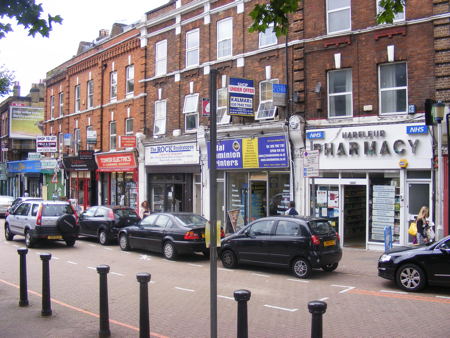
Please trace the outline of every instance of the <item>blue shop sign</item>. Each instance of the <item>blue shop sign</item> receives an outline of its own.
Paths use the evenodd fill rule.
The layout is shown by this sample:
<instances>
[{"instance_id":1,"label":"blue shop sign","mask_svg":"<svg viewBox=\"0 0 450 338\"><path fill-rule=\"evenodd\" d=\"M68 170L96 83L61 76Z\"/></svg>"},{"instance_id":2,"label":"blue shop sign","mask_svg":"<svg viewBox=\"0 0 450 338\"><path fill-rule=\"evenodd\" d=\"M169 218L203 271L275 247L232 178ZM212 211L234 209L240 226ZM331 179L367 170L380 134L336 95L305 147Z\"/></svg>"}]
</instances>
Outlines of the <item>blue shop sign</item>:
<instances>
[{"instance_id":1,"label":"blue shop sign","mask_svg":"<svg viewBox=\"0 0 450 338\"><path fill-rule=\"evenodd\" d=\"M406 133L409 134L427 134L428 132L428 126L426 125L413 125L409 126L406 126Z\"/></svg>"},{"instance_id":2,"label":"blue shop sign","mask_svg":"<svg viewBox=\"0 0 450 338\"><path fill-rule=\"evenodd\" d=\"M7 164L8 172L11 173L40 173L41 171L41 161L39 160L26 160L22 161L16 161L8 162Z\"/></svg>"},{"instance_id":3,"label":"blue shop sign","mask_svg":"<svg viewBox=\"0 0 450 338\"><path fill-rule=\"evenodd\" d=\"M324 139L325 137L325 131L310 131L306 133L306 138L309 139Z\"/></svg>"},{"instance_id":4,"label":"blue shop sign","mask_svg":"<svg viewBox=\"0 0 450 338\"><path fill-rule=\"evenodd\" d=\"M229 115L246 116L254 116L253 107L253 97L255 94L255 90L253 80L244 79L236 78L230 78L229 83L228 89L229 99Z\"/></svg>"}]
</instances>

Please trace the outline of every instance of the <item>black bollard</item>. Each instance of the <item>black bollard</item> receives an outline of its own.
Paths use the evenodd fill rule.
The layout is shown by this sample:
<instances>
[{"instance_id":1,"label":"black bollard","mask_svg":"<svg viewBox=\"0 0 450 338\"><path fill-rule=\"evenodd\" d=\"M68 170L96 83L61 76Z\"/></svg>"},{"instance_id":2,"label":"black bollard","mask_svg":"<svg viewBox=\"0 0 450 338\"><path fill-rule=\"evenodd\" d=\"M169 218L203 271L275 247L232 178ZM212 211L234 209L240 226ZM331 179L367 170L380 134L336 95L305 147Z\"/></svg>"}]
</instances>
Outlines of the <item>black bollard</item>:
<instances>
[{"instance_id":1,"label":"black bollard","mask_svg":"<svg viewBox=\"0 0 450 338\"><path fill-rule=\"evenodd\" d=\"M108 298L107 279L107 275L111 268L107 265L101 265L96 267L99 274L100 282L99 288L100 288L99 292L100 296L100 324L99 337L109 337L111 334L109 326L109 319Z\"/></svg>"},{"instance_id":2,"label":"black bollard","mask_svg":"<svg viewBox=\"0 0 450 338\"><path fill-rule=\"evenodd\" d=\"M248 338L248 330L247 303L251 296L251 292L247 290L236 290L234 293L234 297L238 304L237 328L237 338Z\"/></svg>"},{"instance_id":3,"label":"black bollard","mask_svg":"<svg viewBox=\"0 0 450 338\"><path fill-rule=\"evenodd\" d=\"M322 327L322 316L326 311L327 305L328 304L322 301L312 301L308 303L308 307L309 311L312 315L311 338L322 338L323 334Z\"/></svg>"},{"instance_id":4,"label":"black bollard","mask_svg":"<svg viewBox=\"0 0 450 338\"><path fill-rule=\"evenodd\" d=\"M28 297L27 284L26 258L26 253L27 255L28 249L26 248L21 248L17 249L17 251L20 256L20 296L19 305L20 307L24 307L29 305Z\"/></svg>"},{"instance_id":5,"label":"black bollard","mask_svg":"<svg viewBox=\"0 0 450 338\"><path fill-rule=\"evenodd\" d=\"M44 253L39 255L43 263L42 282L42 305L41 316L51 316L52 314L51 304L50 291L50 279L49 266L49 262L51 258L51 253Z\"/></svg>"},{"instance_id":6,"label":"black bollard","mask_svg":"<svg viewBox=\"0 0 450 338\"><path fill-rule=\"evenodd\" d=\"M149 314L148 291L148 284L151 278L151 275L147 273L138 273L136 276L138 281L140 284L140 322L139 320L140 327L140 331L139 338L149 338L150 336Z\"/></svg>"}]
</instances>

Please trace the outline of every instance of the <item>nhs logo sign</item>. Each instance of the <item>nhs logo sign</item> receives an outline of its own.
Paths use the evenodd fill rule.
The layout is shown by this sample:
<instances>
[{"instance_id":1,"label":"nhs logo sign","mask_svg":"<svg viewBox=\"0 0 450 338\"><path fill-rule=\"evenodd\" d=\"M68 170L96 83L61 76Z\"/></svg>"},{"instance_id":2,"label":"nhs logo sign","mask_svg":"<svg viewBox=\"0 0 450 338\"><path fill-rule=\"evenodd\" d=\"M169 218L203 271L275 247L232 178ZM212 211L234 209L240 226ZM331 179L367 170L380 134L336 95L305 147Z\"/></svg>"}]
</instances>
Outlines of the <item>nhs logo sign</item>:
<instances>
[{"instance_id":1,"label":"nhs logo sign","mask_svg":"<svg viewBox=\"0 0 450 338\"><path fill-rule=\"evenodd\" d=\"M415 125L411 126L406 126L406 130L407 134L427 134L428 132L428 126L426 125Z\"/></svg>"},{"instance_id":2,"label":"nhs logo sign","mask_svg":"<svg viewBox=\"0 0 450 338\"><path fill-rule=\"evenodd\" d=\"M309 139L324 139L325 137L325 131L311 131L306 133L306 138Z\"/></svg>"}]
</instances>

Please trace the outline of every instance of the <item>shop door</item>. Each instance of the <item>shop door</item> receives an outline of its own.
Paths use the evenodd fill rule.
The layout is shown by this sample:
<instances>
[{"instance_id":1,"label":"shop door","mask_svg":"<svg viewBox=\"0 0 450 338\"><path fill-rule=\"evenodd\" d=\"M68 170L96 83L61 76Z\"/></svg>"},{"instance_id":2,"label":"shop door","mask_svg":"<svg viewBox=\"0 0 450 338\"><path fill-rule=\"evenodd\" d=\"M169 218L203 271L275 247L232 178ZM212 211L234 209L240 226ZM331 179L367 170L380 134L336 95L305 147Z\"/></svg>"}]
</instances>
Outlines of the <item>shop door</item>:
<instances>
[{"instance_id":1,"label":"shop door","mask_svg":"<svg viewBox=\"0 0 450 338\"><path fill-rule=\"evenodd\" d=\"M250 181L250 189L249 204L249 208L250 222L263 217L267 217L266 207L267 209L267 198L266 200L267 192L267 181Z\"/></svg>"},{"instance_id":2,"label":"shop door","mask_svg":"<svg viewBox=\"0 0 450 338\"><path fill-rule=\"evenodd\" d=\"M343 188L344 201L343 214L343 228L344 233L343 240L344 240L343 245L345 246L366 248L366 226L367 222L366 217L366 185L344 185Z\"/></svg>"},{"instance_id":3,"label":"shop door","mask_svg":"<svg viewBox=\"0 0 450 338\"><path fill-rule=\"evenodd\" d=\"M82 210L86 210L89 207L90 203L89 193L91 188L90 183L91 180L88 178L72 178L71 186L72 188L71 194L71 198L72 198L76 199L78 204L82 209Z\"/></svg>"},{"instance_id":4,"label":"shop door","mask_svg":"<svg viewBox=\"0 0 450 338\"><path fill-rule=\"evenodd\" d=\"M430 199L430 182L409 182L407 191L408 195L408 202L406 219L408 220L408 224L405 228L406 233L409 227L409 222L415 219L421 207L424 206L430 207L432 205ZM412 243L414 238L408 234L406 234L408 237L408 242ZM432 215L431 208L430 209L430 216Z\"/></svg>"}]
</instances>

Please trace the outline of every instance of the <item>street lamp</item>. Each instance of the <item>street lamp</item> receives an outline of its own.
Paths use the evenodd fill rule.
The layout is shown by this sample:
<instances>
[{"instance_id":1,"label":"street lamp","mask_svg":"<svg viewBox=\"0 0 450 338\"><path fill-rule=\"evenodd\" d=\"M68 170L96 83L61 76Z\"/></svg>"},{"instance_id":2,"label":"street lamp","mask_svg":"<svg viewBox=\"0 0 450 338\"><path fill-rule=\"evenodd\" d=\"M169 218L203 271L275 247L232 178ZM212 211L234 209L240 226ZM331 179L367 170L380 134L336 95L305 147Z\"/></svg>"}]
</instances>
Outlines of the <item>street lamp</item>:
<instances>
[{"instance_id":1,"label":"street lamp","mask_svg":"<svg viewBox=\"0 0 450 338\"><path fill-rule=\"evenodd\" d=\"M442 128L441 123L444 116L445 104L441 101L437 101L433 106L435 114L435 119L437 123L438 143L438 172L437 189L438 193L437 200L437 217L436 224L437 222L436 237L437 240L443 238L443 192L444 188L443 187L444 183L443 170L442 147Z\"/></svg>"}]
</instances>

